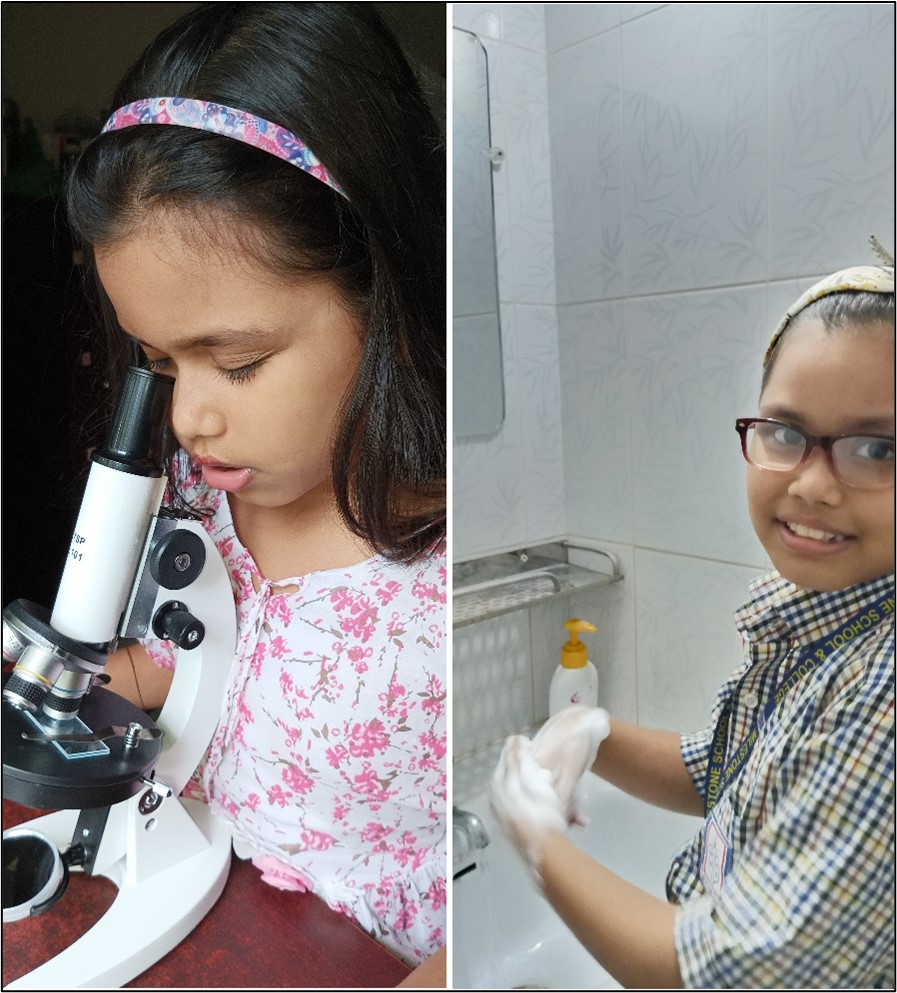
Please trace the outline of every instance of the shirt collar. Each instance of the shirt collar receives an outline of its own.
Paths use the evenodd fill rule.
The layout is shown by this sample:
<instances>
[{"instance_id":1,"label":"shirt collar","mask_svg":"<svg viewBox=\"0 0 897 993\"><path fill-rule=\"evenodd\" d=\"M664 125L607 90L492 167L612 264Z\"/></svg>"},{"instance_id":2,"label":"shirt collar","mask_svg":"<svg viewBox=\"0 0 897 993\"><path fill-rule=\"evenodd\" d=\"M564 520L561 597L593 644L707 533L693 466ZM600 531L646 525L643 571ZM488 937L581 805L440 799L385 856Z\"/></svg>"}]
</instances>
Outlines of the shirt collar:
<instances>
[{"instance_id":1,"label":"shirt collar","mask_svg":"<svg viewBox=\"0 0 897 993\"><path fill-rule=\"evenodd\" d=\"M894 595L895 574L890 572L882 576L839 590L828 592L813 591L796 586L775 571L750 583L751 600L736 612L735 618L738 629L752 642L785 638L801 643L817 639L836 627L845 620L862 611L889 594Z\"/></svg>"}]
</instances>

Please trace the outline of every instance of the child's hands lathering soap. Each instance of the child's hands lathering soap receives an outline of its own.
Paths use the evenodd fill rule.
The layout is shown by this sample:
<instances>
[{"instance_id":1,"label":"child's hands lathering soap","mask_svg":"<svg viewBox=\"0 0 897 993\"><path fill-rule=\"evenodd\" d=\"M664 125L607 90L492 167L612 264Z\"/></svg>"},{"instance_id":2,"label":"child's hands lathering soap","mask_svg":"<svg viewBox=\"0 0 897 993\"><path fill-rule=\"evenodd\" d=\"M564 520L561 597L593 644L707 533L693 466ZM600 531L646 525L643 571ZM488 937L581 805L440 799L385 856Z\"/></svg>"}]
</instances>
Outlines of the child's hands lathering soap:
<instances>
[{"instance_id":1,"label":"child's hands lathering soap","mask_svg":"<svg viewBox=\"0 0 897 993\"><path fill-rule=\"evenodd\" d=\"M562 804L568 823L576 823L585 826L589 821L581 810L580 791L582 777L594 764L600 744L610 733L609 717L605 709L575 705L560 711L548 720L534 737L532 743L533 756L540 766L551 771L552 784Z\"/></svg>"}]
</instances>

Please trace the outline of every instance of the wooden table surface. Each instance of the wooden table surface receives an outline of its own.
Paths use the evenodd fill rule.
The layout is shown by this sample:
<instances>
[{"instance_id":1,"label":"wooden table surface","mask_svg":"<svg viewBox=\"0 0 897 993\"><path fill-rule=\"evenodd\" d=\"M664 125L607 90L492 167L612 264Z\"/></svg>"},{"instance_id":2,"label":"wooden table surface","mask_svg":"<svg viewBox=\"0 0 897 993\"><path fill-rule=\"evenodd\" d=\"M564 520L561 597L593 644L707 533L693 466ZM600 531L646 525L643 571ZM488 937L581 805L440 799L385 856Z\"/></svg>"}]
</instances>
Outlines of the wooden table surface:
<instances>
[{"instance_id":1,"label":"wooden table surface","mask_svg":"<svg viewBox=\"0 0 897 993\"><path fill-rule=\"evenodd\" d=\"M394 987L410 970L349 919L332 910L313 894L281 891L262 882L259 872L252 864L234 857L224 892L210 912L176 948L126 986L133 988L323 988ZM5 987L63 950L93 925L113 902L117 889L109 879L73 872L67 892L46 914L3 925L2 980ZM3 829L28 821L41 813L3 800Z\"/></svg>"}]
</instances>

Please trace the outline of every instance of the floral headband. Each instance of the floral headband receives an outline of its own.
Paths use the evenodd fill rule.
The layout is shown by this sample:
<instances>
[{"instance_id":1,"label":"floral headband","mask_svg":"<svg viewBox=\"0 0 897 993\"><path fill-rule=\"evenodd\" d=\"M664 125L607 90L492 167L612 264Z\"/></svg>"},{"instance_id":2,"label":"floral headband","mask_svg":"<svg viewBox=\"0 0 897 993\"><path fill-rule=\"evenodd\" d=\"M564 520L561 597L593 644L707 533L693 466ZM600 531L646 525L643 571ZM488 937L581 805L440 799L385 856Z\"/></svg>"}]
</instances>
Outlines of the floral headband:
<instances>
[{"instance_id":1,"label":"floral headband","mask_svg":"<svg viewBox=\"0 0 897 993\"><path fill-rule=\"evenodd\" d=\"M859 291L893 294L895 290L894 271L894 260L882 247L874 236L870 236L870 244L882 261L880 265L851 267L827 276L812 286L794 303L788 309L774 332L763 361L764 367L768 365L773 352L781 336L795 316L815 301L831 294L847 291Z\"/></svg>"},{"instance_id":2,"label":"floral headband","mask_svg":"<svg viewBox=\"0 0 897 993\"><path fill-rule=\"evenodd\" d=\"M102 129L102 134L138 125L155 124L174 125L201 130L233 139L263 150L301 169L327 185L347 199L346 194L332 178L308 146L287 129L252 114L207 101L178 97L154 97L135 101L120 108L111 115Z\"/></svg>"}]
</instances>

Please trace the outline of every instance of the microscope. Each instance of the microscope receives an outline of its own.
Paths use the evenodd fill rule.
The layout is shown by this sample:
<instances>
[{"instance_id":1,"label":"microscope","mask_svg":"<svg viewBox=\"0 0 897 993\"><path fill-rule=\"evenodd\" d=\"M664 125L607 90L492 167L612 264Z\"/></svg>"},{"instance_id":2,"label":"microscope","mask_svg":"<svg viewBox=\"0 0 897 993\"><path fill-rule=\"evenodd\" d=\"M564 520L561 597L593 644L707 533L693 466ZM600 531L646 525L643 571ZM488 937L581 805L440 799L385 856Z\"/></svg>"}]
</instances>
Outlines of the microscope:
<instances>
[{"instance_id":1,"label":"microscope","mask_svg":"<svg viewBox=\"0 0 897 993\"><path fill-rule=\"evenodd\" d=\"M14 667L2 690L3 796L36 810L53 811L3 833L3 924L47 910L63 895L70 870L108 877L119 888L115 901L95 926L57 956L10 985L10 989L48 989L120 986L134 978L177 945L211 909L224 887L230 866L231 833L206 805L179 796L203 756L217 726L236 643L236 610L226 567L198 518L161 509L167 480L161 467L162 440L173 393L174 379L137 367L127 370L106 445L92 454L89 476L52 612L28 600L16 600L3 610L3 657ZM104 687L104 665L120 640L154 636L175 642L180 652L166 703L156 719Z\"/></svg>"}]
</instances>

